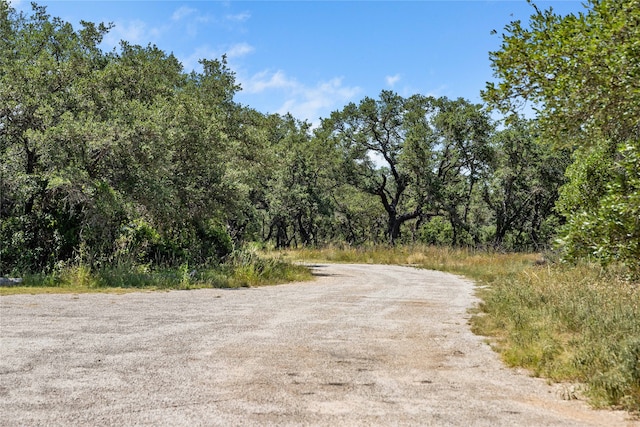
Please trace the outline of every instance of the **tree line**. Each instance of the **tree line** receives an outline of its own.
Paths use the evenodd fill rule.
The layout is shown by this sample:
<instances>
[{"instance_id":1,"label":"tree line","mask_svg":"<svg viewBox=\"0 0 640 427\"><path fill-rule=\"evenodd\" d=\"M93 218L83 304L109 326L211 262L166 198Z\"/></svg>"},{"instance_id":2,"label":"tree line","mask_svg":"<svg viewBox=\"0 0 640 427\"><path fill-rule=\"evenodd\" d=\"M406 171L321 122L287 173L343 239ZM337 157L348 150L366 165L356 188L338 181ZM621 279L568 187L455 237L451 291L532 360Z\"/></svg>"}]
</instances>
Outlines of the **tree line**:
<instances>
[{"instance_id":1,"label":"tree line","mask_svg":"<svg viewBox=\"0 0 640 427\"><path fill-rule=\"evenodd\" d=\"M121 261L161 266L217 264L248 241L282 247L307 245L423 242L428 244L501 248L507 250L541 250L560 236L567 256L595 255L606 261L621 261L637 269L631 260L640 252L640 192L638 112L638 26L619 27L638 18L640 8L629 2L593 2L590 12L579 17L562 17L536 9L530 28L514 22L507 27L502 50L490 54L500 84L489 84L483 93L487 106L465 100L417 95L403 97L389 90L347 105L314 127L289 115L264 114L233 100L240 89L225 58L200 60L202 71L185 72L178 59L153 45L141 46L122 42L119 49L106 53L98 47L111 26L81 21L81 29L47 14L45 7L34 5L31 14L14 11L5 0L0 0L0 274L53 270L78 261L95 267ZM515 100L535 101L541 107L537 119L524 119L514 107ZM585 35L595 31L618 31L580 51ZM500 108L507 119L496 123L489 107ZM600 66L612 78L589 75L592 66ZM606 48L611 59L597 54Z\"/></svg>"}]
</instances>

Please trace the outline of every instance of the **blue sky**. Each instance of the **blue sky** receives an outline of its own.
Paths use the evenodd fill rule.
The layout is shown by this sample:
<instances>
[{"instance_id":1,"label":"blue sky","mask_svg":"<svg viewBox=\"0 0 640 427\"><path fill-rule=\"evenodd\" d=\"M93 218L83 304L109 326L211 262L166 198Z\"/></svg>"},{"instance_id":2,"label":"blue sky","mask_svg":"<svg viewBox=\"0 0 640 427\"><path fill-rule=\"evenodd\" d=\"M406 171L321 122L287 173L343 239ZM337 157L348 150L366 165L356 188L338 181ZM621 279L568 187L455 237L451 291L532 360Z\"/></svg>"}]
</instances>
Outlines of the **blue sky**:
<instances>
[{"instance_id":1,"label":"blue sky","mask_svg":"<svg viewBox=\"0 0 640 427\"><path fill-rule=\"evenodd\" d=\"M391 89L404 96L415 94L466 98L481 103L480 92L493 77L487 52L499 49L503 27L516 18L526 22L533 9L524 1L477 1L39 1L52 16L57 16L77 26L80 20L115 23L115 27L105 39L103 47L109 51L122 39L140 45L155 44L164 51L174 53L188 71L197 66L200 58L215 59L226 53L230 65L243 89L236 97L237 101L266 113L290 113L297 117L314 123L350 102L357 102L366 96L375 97L384 89ZM583 12L582 1L536 1L540 8L552 7L559 14ZM22 10L31 9L27 0L13 1L12 5Z\"/></svg>"}]
</instances>

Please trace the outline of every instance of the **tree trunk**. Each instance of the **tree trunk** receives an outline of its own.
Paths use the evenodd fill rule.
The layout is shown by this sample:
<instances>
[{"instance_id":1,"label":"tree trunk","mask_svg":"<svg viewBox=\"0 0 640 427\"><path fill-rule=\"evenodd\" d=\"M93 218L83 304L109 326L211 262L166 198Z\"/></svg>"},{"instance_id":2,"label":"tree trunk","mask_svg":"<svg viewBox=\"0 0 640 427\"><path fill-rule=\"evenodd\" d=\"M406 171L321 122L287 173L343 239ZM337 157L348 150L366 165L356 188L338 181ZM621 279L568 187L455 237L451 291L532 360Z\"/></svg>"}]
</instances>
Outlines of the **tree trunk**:
<instances>
[{"instance_id":1,"label":"tree trunk","mask_svg":"<svg viewBox=\"0 0 640 427\"><path fill-rule=\"evenodd\" d=\"M388 222L388 226L387 233L389 240L390 245L394 245L401 234L400 229L402 223L396 215L392 215L390 214Z\"/></svg>"}]
</instances>

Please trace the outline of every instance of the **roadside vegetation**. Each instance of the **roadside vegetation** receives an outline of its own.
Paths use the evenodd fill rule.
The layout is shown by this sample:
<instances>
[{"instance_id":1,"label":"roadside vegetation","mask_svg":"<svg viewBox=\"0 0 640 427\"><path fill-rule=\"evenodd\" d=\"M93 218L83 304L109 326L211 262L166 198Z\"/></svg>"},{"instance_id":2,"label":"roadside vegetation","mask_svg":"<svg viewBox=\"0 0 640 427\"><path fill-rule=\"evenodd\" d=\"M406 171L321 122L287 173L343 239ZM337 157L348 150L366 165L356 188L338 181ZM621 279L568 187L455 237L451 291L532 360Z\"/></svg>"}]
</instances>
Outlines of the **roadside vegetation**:
<instances>
[{"instance_id":1,"label":"roadside vegetation","mask_svg":"<svg viewBox=\"0 0 640 427\"><path fill-rule=\"evenodd\" d=\"M560 265L525 268L511 276L499 276L478 292L483 301L472 323L474 332L491 337L494 348L501 353L503 360L511 366L523 366L534 374L558 382L575 382L585 386L582 391L596 407L614 407L640 412L640 287L630 284L621 276L610 270L606 271L597 265L581 263L574 266Z\"/></svg>"},{"instance_id":2,"label":"roadside vegetation","mask_svg":"<svg viewBox=\"0 0 640 427\"><path fill-rule=\"evenodd\" d=\"M335 262L408 265L460 274L478 282L477 294L481 300L471 320L472 330L479 335L487 336L490 343L509 366L526 368L535 376L546 378L551 381L575 384L578 389L565 397L573 398L580 394L588 398L594 406L620 408L633 412L640 412L640 286L632 284L627 280L623 270L604 269L598 264L587 263L569 264L543 258L540 254L504 253L419 245L394 247L382 246L364 248L336 247L280 252L281 257L301 262Z\"/></svg>"},{"instance_id":3,"label":"roadside vegetation","mask_svg":"<svg viewBox=\"0 0 640 427\"><path fill-rule=\"evenodd\" d=\"M235 288L273 285L296 281L310 280L312 276L308 269L275 257L260 257L254 250L235 251L227 261L216 266L206 265L191 268L188 264L170 268L152 268L148 265L143 265L126 262L94 269L86 264L63 266L48 274L31 273L24 275L22 283L18 286L0 287L0 296L13 294L114 292L118 293L145 290L183 290L205 288Z\"/></svg>"}]
</instances>

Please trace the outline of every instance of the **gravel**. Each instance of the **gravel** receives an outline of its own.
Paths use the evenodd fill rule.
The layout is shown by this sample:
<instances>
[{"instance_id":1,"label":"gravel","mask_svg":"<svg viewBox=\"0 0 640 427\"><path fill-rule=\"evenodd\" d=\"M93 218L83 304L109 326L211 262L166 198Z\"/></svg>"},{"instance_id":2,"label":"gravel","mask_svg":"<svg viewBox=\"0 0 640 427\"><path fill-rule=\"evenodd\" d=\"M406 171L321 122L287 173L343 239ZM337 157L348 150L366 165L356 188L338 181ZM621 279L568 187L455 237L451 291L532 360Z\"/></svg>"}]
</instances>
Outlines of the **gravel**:
<instances>
[{"instance_id":1,"label":"gravel","mask_svg":"<svg viewBox=\"0 0 640 427\"><path fill-rule=\"evenodd\" d=\"M551 386L522 372L506 368L482 338L470 333L468 310L475 302L472 282L453 275L407 267L367 265L315 265L316 281L268 287L233 290L209 289L186 291L64 295L18 295L0 297L0 426L116 426L149 425L157 426L308 425L561 426L640 426L623 412L592 410L581 400L565 400L575 395L570 386Z\"/></svg>"}]
</instances>

